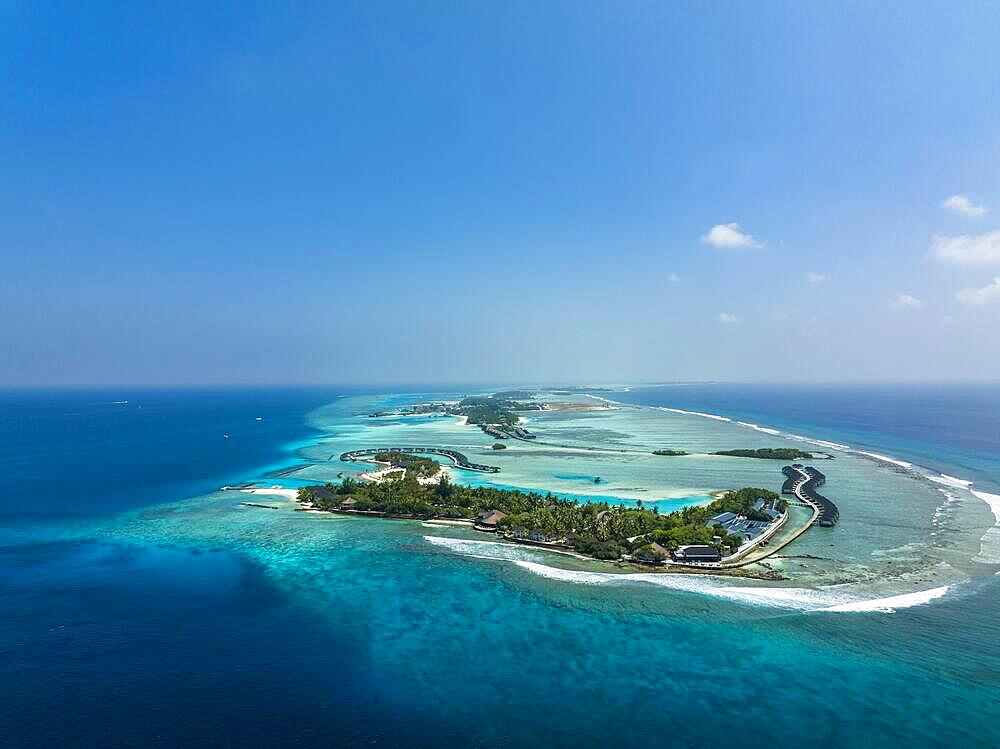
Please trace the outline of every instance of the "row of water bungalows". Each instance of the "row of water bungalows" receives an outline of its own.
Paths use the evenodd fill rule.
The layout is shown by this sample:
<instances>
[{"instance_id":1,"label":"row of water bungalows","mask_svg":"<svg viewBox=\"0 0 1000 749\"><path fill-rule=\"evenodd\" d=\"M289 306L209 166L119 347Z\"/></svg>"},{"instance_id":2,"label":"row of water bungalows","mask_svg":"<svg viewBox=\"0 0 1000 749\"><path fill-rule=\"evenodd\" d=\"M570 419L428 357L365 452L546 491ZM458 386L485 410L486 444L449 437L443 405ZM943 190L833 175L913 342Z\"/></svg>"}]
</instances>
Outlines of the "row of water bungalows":
<instances>
[{"instance_id":1,"label":"row of water bungalows","mask_svg":"<svg viewBox=\"0 0 1000 749\"><path fill-rule=\"evenodd\" d=\"M825 482L825 475L814 467L797 464L793 464L782 469L783 474L787 477L782 487L782 494L792 494L805 503L815 508L818 512L817 523L823 527L832 527L839 521L839 511L836 505L830 500L816 491L817 487L822 486Z\"/></svg>"}]
</instances>

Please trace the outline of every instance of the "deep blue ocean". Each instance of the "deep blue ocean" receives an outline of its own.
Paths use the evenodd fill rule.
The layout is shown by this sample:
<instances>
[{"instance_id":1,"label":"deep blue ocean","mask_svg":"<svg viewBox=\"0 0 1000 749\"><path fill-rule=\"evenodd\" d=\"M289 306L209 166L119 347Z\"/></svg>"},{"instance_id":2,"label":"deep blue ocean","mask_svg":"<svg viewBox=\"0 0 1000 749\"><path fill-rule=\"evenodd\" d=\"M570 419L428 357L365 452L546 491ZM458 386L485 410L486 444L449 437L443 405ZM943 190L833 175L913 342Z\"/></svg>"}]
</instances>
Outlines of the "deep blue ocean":
<instances>
[{"instance_id":1,"label":"deep blue ocean","mask_svg":"<svg viewBox=\"0 0 1000 749\"><path fill-rule=\"evenodd\" d=\"M295 462L294 445L315 435L304 419L307 412L354 390L265 389L8 391L0 397L0 747L495 746L606 747L644 745L754 747L1000 746L1000 587L993 578L961 597L887 614L748 613L734 603L656 590L630 592L553 584L464 559L424 554L413 547L402 524L371 522L385 545L330 545L309 541L300 560L269 537L231 546L132 541L58 531L62 524L89 524L214 490ZM886 452L997 489L1000 483L1000 386L718 386L639 388L609 396L630 402L709 411Z\"/></svg>"}]
</instances>

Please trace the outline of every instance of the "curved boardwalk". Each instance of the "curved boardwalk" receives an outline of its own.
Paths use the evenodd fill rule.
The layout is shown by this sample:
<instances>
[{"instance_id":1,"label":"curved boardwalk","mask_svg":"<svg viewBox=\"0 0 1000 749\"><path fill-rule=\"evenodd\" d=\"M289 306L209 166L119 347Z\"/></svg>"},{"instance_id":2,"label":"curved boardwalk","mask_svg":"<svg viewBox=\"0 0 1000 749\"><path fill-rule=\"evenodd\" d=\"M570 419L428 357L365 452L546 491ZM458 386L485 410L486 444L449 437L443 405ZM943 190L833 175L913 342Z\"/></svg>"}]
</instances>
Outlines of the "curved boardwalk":
<instances>
[{"instance_id":1,"label":"curved boardwalk","mask_svg":"<svg viewBox=\"0 0 1000 749\"><path fill-rule=\"evenodd\" d=\"M817 487L822 486L825 482L825 475L813 467L795 465L785 466L782 470L787 479L782 488L782 493L792 494L804 503L814 508L817 513L816 521L820 526L831 527L836 524L839 519L839 511L836 505L827 498L816 491Z\"/></svg>"},{"instance_id":2,"label":"curved boardwalk","mask_svg":"<svg viewBox=\"0 0 1000 749\"><path fill-rule=\"evenodd\" d=\"M500 471L499 467L470 462L466 456L458 451L442 448L422 446L409 446L405 447L383 447L350 451L340 455L340 460L346 462L353 462L359 459L371 458L380 453L393 452L416 454L428 454L439 455L449 458L456 467L466 470L490 473L496 473Z\"/></svg>"}]
</instances>

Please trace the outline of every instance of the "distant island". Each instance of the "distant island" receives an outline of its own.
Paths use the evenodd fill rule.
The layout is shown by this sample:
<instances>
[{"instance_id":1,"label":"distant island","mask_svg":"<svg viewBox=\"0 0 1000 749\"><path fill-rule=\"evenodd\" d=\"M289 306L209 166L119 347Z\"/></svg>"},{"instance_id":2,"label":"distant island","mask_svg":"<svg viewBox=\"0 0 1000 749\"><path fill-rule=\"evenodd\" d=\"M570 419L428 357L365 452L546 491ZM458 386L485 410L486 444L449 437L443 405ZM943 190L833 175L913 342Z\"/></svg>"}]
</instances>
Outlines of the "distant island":
<instances>
[{"instance_id":1,"label":"distant island","mask_svg":"<svg viewBox=\"0 0 1000 749\"><path fill-rule=\"evenodd\" d=\"M442 415L464 417L465 423L478 426L488 435L498 439L512 439L529 440L534 439L534 435L519 426L520 420L519 412L536 411L544 410L544 404L532 401L533 392L521 390L499 392L486 396L472 396L464 398L456 403L447 403L443 402L420 404L384 411L380 411L369 414L371 418L396 416L429 415L438 414Z\"/></svg>"},{"instance_id":2,"label":"distant island","mask_svg":"<svg viewBox=\"0 0 1000 749\"><path fill-rule=\"evenodd\" d=\"M758 449L741 449L717 451L711 454L715 455L750 458L777 460L786 460L811 459L814 457L811 453L802 451L795 448L760 448Z\"/></svg>"},{"instance_id":3,"label":"distant island","mask_svg":"<svg viewBox=\"0 0 1000 749\"><path fill-rule=\"evenodd\" d=\"M788 461L802 459L814 459L813 454L793 448L760 448L756 449L743 449L725 450L707 453L711 455ZM652 455L665 456L685 456L691 454L683 450L669 449L664 448L652 451Z\"/></svg>"},{"instance_id":4,"label":"distant island","mask_svg":"<svg viewBox=\"0 0 1000 749\"><path fill-rule=\"evenodd\" d=\"M434 477L441 472L441 465L435 460L393 450L376 453L373 457L376 462L387 463L414 476L418 479Z\"/></svg>"}]
</instances>

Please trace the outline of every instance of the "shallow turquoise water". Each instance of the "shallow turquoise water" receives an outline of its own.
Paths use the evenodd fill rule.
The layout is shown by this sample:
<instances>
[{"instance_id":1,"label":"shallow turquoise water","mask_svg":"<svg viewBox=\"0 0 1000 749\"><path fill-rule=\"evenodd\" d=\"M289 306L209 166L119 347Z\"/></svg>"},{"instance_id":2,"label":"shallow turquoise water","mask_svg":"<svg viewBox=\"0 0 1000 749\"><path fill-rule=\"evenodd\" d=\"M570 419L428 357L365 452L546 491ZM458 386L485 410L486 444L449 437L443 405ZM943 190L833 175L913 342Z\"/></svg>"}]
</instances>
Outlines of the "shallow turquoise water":
<instances>
[{"instance_id":1,"label":"shallow turquoise water","mask_svg":"<svg viewBox=\"0 0 1000 749\"><path fill-rule=\"evenodd\" d=\"M839 455L825 467L845 518L835 537L808 534L786 570L791 579L779 585L682 576L620 576L613 567L492 543L489 537L445 525L372 520L300 513L279 496L265 499L278 510L241 506L247 496L225 491L67 522L20 517L0 531L0 595L6 616L0 625L0 721L13 745L319 745L620 746L656 741L754 746L883 746L889 742L921 747L996 744L1000 714L1000 600L995 565L973 562L990 521L984 503L962 496L933 521L945 498L934 484L863 458ZM768 461L702 458L653 460L638 449L670 436L696 449L773 444L773 437L748 432L732 445L734 427L674 414L605 412L542 416L532 430L554 444L589 444L597 431L629 451L630 470L616 474L610 457L572 453L573 470L560 469L567 449L541 445L512 446L496 479L530 485L548 475L600 475L626 493L670 496L694 485L705 492L728 487L736 474L766 481L776 470ZM363 416L378 396L341 398L304 419L316 432L283 440L273 461L255 459L245 478L277 483L334 476L350 466L322 461L360 439L386 445L406 433L399 425ZM823 610L846 600L924 590L950 584L948 594L926 605L857 614ZM485 437L443 419L420 426L420 441L441 440L487 456ZM290 478L267 479L289 441L310 467ZM828 574L842 575L848 586L826 586Z\"/></svg>"}]
</instances>

